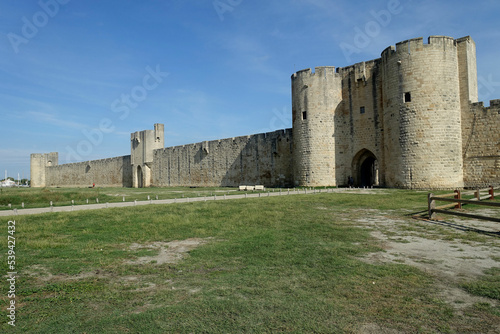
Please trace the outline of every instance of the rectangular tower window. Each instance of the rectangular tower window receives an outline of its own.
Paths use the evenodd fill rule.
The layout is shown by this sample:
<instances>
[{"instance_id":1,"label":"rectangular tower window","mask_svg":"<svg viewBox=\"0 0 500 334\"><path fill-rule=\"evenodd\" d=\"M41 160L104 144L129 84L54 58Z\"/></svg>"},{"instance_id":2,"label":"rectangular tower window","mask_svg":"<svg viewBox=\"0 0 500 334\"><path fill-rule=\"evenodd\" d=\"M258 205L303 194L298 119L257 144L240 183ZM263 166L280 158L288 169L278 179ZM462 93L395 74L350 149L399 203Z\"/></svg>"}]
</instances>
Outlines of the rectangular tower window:
<instances>
[{"instance_id":1,"label":"rectangular tower window","mask_svg":"<svg viewBox=\"0 0 500 334\"><path fill-rule=\"evenodd\" d=\"M365 107L363 106L361 107L360 108L360 113L363 114L365 113Z\"/></svg>"},{"instance_id":2,"label":"rectangular tower window","mask_svg":"<svg viewBox=\"0 0 500 334\"><path fill-rule=\"evenodd\" d=\"M306 120L307 118L307 111L303 111L302 114L302 120Z\"/></svg>"},{"instance_id":3,"label":"rectangular tower window","mask_svg":"<svg viewBox=\"0 0 500 334\"><path fill-rule=\"evenodd\" d=\"M405 104L407 102L411 102L411 94L410 92L406 92L404 95L404 100Z\"/></svg>"}]
</instances>

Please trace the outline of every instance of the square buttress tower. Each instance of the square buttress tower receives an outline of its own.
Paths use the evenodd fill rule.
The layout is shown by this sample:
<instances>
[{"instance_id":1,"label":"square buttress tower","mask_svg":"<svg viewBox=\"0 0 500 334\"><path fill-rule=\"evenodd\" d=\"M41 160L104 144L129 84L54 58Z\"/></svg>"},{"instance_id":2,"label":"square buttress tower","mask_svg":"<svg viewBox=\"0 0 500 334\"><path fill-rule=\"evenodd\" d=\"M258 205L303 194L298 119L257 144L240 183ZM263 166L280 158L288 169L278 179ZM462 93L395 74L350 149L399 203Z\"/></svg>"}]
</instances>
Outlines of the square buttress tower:
<instances>
[{"instance_id":1,"label":"square buttress tower","mask_svg":"<svg viewBox=\"0 0 500 334\"><path fill-rule=\"evenodd\" d=\"M164 148L164 125L158 123L154 125L154 130L145 130L136 132L131 134L131 161L133 176L133 187L146 187L151 185L151 169L154 157L154 150Z\"/></svg>"}]
</instances>

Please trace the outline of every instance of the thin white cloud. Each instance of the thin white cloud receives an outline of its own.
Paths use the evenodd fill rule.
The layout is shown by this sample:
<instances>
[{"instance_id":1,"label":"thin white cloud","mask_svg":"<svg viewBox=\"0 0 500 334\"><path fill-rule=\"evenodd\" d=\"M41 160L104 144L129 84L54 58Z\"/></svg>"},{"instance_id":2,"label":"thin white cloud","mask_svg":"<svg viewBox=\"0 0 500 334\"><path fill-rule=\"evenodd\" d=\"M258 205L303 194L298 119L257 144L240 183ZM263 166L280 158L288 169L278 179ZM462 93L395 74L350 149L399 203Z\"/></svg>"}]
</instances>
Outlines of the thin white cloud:
<instances>
[{"instance_id":1,"label":"thin white cloud","mask_svg":"<svg viewBox=\"0 0 500 334\"><path fill-rule=\"evenodd\" d=\"M61 127L67 128L82 129L87 127L86 124L65 120L61 118L58 115L44 112L34 111L28 111L27 114L29 118L35 121Z\"/></svg>"}]
</instances>

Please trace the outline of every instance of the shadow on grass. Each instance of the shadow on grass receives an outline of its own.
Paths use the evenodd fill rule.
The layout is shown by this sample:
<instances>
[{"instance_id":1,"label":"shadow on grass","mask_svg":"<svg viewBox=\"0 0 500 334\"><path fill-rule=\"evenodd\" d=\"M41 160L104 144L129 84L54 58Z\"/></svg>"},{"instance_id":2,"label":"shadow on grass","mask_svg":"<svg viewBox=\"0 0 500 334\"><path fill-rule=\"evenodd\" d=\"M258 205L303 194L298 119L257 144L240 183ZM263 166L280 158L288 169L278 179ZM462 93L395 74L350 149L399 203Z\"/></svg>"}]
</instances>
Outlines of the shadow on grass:
<instances>
[{"instance_id":1,"label":"shadow on grass","mask_svg":"<svg viewBox=\"0 0 500 334\"><path fill-rule=\"evenodd\" d=\"M500 238L500 231L496 232L480 229L451 222L446 221L442 220L431 220L424 216L419 216L417 212L416 214L411 214L412 218L429 223L435 225L452 228L456 230L467 232L472 232L484 235L492 236L493 237Z\"/></svg>"}]
</instances>

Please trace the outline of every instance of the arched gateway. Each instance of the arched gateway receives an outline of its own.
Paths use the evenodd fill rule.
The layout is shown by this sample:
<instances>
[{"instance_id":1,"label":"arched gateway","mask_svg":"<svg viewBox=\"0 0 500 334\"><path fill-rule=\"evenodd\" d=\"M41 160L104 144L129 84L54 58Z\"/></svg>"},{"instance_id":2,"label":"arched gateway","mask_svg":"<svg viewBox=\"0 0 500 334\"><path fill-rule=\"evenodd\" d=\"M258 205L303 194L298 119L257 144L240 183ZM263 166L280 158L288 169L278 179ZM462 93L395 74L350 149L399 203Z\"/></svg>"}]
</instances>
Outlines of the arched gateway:
<instances>
[{"instance_id":1,"label":"arched gateway","mask_svg":"<svg viewBox=\"0 0 500 334\"><path fill-rule=\"evenodd\" d=\"M352 170L354 174L354 181L357 186L365 187L378 186L379 184L379 166L378 161L375 155L370 151L366 149L361 149L354 157L352 163Z\"/></svg>"}]
</instances>

